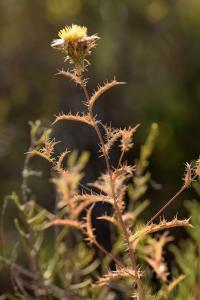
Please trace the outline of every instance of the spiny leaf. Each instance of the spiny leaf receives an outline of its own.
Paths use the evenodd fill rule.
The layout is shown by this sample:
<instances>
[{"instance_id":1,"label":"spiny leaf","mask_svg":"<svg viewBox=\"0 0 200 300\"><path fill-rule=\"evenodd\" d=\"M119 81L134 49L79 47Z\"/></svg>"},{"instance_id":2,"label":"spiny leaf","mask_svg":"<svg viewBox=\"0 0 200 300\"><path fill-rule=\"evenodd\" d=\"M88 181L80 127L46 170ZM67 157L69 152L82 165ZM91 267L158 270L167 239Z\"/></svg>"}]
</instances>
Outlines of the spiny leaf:
<instances>
[{"instance_id":1,"label":"spiny leaf","mask_svg":"<svg viewBox=\"0 0 200 300\"><path fill-rule=\"evenodd\" d=\"M87 238L91 244L96 242L96 239L94 234L93 231L94 230L92 226L92 213L93 205L87 210L86 217L86 227L87 237L89 238Z\"/></svg>"},{"instance_id":2,"label":"spiny leaf","mask_svg":"<svg viewBox=\"0 0 200 300\"><path fill-rule=\"evenodd\" d=\"M48 161L52 163L53 163L54 159L52 156L54 154L55 146L55 145L59 143L59 141L55 141L55 139L49 139L49 138L44 141L44 146L38 150L39 149L34 149L31 151L27 152L27 154L33 155L37 155L42 157Z\"/></svg>"},{"instance_id":3,"label":"spiny leaf","mask_svg":"<svg viewBox=\"0 0 200 300\"><path fill-rule=\"evenodd\" d=\"M189 223L190 217L189 219L179 220L176 218L172 219L174 220L168 222L164 219L158 224L151 223L151 224L145 226L141 229L137 230L135 234L131 236L131 241L133 242L145 235L163 230L165 230L171 228L184 226L188 227L192 227L193 226Z\"/></svg>"},{"instance_id":4,"label":"spiny leaf","mask_svg":"<svg viewBox=\"0 0 200 300\"><path fill-rule=\"evenodd\" d=\"M139 276L140 278L142 274L143 273L137 271L137 275L136 276L136 272L130 269L123 267L125 268L117 268L116 271L110 271L105 275L102 277L100 277L95 285L99 287L101 287L109 284L120 279L128 278L132 278L134 279Z\"/></svg>"},{"instance_id":5,"label":"spiny leaf","mask_svg":"<svg viewBox=\"0 0 200 300\"><path fill-rule=\"evenodd\" d=\"M67 114L61 113L60 115L56 116L56 118L54 122L51 124L53 125L59 121L71 121L82 122L87 124L91 126L95 126L94 125L89 115L87 114L82 114L81 116L78 112L76 115L70 114L72 113Z\"/></svg>"},{"instance_id":6,"label":"spiny leaf","mask_svg":"<svg viewBox=\"0 0 200 300\"><path fill-rule=\"evenodd\" d=\"M58 159L54 168L54 170L58 171L58 172L63 170L62 165L64 159L66 155L70 153L71 152L66 149L62 154L61 152L61 154L58 158Z\"/></svg>"},{"instance_id":7,"label":"spiny leaf","mask_svg":"<svg viewBox=\"0 0 200 300\"><path fill-rule=\"evenodd\" d=\"M114 79L113 81L105 83L103 86L99 86L99 87L94 93L90 99L88 105L91 110L92 110L94 104L99 97L108 90L117 85L121 84L125 84L125 82L118 82Z\"/></svg>"},{"instance_id":8,"label":"spiny leaf","mask_svg":"<svg viewBox=\"0 0 200 300\"><path fill-rule=\"evenodd\" d=\"M71 80L74 81L74 82L82 87L84 84L84 83L79 76L77 76L73 73L69 71L65 71L62 69L63 70L58 70L58 73L55 75L63 75L67 77Z\"/></svg>"},{"instance_id":9,"label":"spiny leaf","mask_svg":"<svg viewBox=\"0 0 200 300\"><path fill-rule=\"evenodd\" d=\"M120 146L122 151L125 152L126 152L132 148L133 144L132 142L133 134L136 132L137 128L141 125L139 124L134 127L129 127L127 130L126 128L122 130L121 129L121 133L122 139L121 137L121 142Z\"/></svg>"},{"instance_id":10,"label":"spiny leaf","mask_svg":"<svg viewBox=\"0 0 200 300\"><path fill-rule=\"evenodd\" d=\"M75 220L65 219L56 219L51 221L46 224L45 225L43 229L46 229L53 226L67 226L76 228L82 230L83 226L84 225L80 222Z\"/></svg>"},{"instance_id":11,"label":"spiny leaf","mask_svg":"<svg viewBox=\"0 0 200 300\"><path fill-rule=\"evenodd\" d=\"M99 217L96 219L108 221L109 222L116 226L120 229L121 229L120 223L112 216L104 215Z\"/></svg>"},{"instance_id":12,"label":"spiny leaf","mask_svg":"<svg viewBox=\"0 0 200 300\"><path fill-rule=\"evenodd\" d=\"M78 205L77 206L73 213L74 213L74 215L78 217L83 210L90 205L97 202L104 202L108 203L112 205L114 205L113 199L102 195L99 195L88 194L84 195L78 195L74 197L74 201L80 201L82 202Z\"/></svg>"},{"instance_id":13,"label":"spiny leaf","mask_svg":"<svg viewBox=\"0 0 200 300\"><path fill-rule=\"evenodd\" d=\"M105 150L108 156L109 154L109 152L112 147L117 140L121 137L121 130L119 129L115 129L110 127L106 127L105 125L104 129L106 130L106 143L104 145ZM101 146L101 151L103 154L103 149Z\"/></svg>"}]
</instances>

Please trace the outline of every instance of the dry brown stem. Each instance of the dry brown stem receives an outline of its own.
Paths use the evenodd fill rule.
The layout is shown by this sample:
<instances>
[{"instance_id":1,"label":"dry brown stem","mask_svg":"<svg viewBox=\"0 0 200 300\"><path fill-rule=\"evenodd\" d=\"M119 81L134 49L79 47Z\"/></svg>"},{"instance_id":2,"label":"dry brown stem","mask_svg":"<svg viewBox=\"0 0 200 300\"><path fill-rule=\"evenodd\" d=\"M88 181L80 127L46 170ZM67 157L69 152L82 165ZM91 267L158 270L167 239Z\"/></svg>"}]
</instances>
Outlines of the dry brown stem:
<instances>
[{"instance_id":1,"label":"dry brown stem","mask_svg":"<svg viewBox=\"0 0 200 300\"><path fill-rule=\"evenodd\" d=\"M128 249L130 257L133 270L135 272L137 287L138 287L139 299L141 300L145 300L146 298L145 294L140 278L139 273L137 269L134 251L132 247L131 246L130 238L130 234L122 217L122 216L119 205L118 206L117 198L115 192L115 184L112 177L112 173L110 165L109 158L106 151L104 141L95 118L94 119L92 108L94 102L93 100L92 105L88 105L88 109L90 117L94 125L94 128L96 132L100 142L103 154L106 164L110 180L111 192L112 197L114 202L114 207L121 227L128 245ZM85 85L82 85L84 93L85 93L86 100L89 104L90 99L89 96L87 89ZM101 93L100 92L99 97Z\"/></svg>"},{"instance_id":2,"label":"dry brown stem","mask_svg":"<svg viewBox=\"0 0 200 300\"><path fill-rule=\"evenodd\" d=\"M119 269L124 268L124 266L121 261L118 260L112 253L107 251L101 244L99 244L93 232L94 230L92 226L92 213L93 205L87 210L86 219L86 232L88 241L92 244L95 244L105 255L109 257L115 262Z\"/></svg>"}]
</instances>

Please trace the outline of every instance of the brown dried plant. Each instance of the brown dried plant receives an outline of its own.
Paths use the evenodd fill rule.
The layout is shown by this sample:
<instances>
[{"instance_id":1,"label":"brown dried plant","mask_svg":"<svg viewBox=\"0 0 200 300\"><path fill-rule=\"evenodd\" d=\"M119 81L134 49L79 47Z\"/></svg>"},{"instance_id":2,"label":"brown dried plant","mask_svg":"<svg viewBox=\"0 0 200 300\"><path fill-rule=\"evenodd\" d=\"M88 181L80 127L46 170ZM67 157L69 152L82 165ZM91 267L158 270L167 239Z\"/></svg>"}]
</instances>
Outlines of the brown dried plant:
<instances>
[{"instance_id":1,"label":"brown dried plant","mask_svg":"<svg viewBox=\"0 0 200 300\"><path fill-rule=\"evenodd\" d=\"M191 184L197 176L199 169L199 162L197 161L194 175L194 169L187 163L184 178L184 183L180 190L167 203L143 228L132 234L127 223L127 212L125 212L125 195L127 178L134 176L134 171L142 172L143 168L141 164L137 167L133 166L128 166L124 160L124 154L133 147L132 138L139 125L123 129L117 129L103 125L104 134L99 126L99 121L93 111L96 101L108 90L117 85L124 84L123 82L118 82L116 79L101 86L99 85L96 91L90 96L87 89L87 80L83 78L85 69L84 65L85 57L88 53L87 51L93 47L97 35L90 37L86 35L82 36L83 31L86 32L85 28L74 25L71 28L71 36L70 33L70 26L62 30L62 43L61 47L66 53L67 57L75 67L71 70L66 71L62 70L58 72L73 81L82 88L85 98L84 103L87 108L87 113L67 114L59 114L53 124L59 121L73 121L86 123L94 128L99 139L101 152L106 164L106 172L95 182L89 185L99 190L100 194L97 195L92 192L89 194L68 194L66 190L70 182L70 178L74 176L72 171L64 170L60 168L61 163L58 161L54 168L58 173L58 179L54 179L54 183L58 186L60 181L64 178L65 186L63 193L70 210L70 219L51 221L47 226L57 225L55 224L69 225L69 222L76 222L70 225L77 227L83 231L87 237L88 241L96 246L116 263L116 271L110 272L98 281L99 286L107 284L113 280L125 277L134 277L138 299L142 300L146 299L146 297L141 278L141 272L137 265L136 256L137 245L136 241L144 235L178 226L190 226L189 220L179 220L176 218L169 222L163 219L160 223L154 224L153 222L181 192ZM122 233L127 247L132 270L127 271L127 267L122 264L117 257L107 251L96 240L92 226L91 215L93 206L97 201L106 202L113 206L113 215L109 216L102 216L98 219L103 219L108 221L117 226ZM110 164L109 151L118 139L120 142L120 149L121 153L116 169ZM80 215L89 205L86 216L85 224L80 223L77 219ZM79 54L76 47L81 47L82 44L86 45L86 49ZM170 239L163 235L159 242L166 243ZM151 265L158 275L158 269L151 258ZM167 281L166 276L160 278L164 281ZM56 48L58 44L54 42L52 46ZM146 258L146 262L150 262L150 258ZM76 56L76 62L74 62L74 56ZM40 153L46 153L43 149ZM75 35L75 40L72 39L73 35ZM159 262L162 260L160 256Z\"/></svg>"},{"instance_id":2,"label":"brown dried plant","mask_svg":"<svg viewBox=\"0 0 200 300\"><path fill-rule=\"evenodd\" d=\"M172 238L165 233L158 238L150 237L153 233L180 226L190 227L189 219L181 220L175 218L168 222L164 217L157 223L153 223L164 211L199 175L200 164L198 159L194 166L187 164L183 180L183 184L179 191L143 226L138 228L133 226L138 215L147 205L145 201L133 210L127 210L125 198L128 188L129 179L133 180L132 193L136 201L143 192L149 178L149 174L145 173L149 156L152 151L153 139L151 135L141 151L141 156L136 165L130 165L126 162L125 155L133 146L133 137L139 125L122 129L114 128L101 123L94 111L95 104L105 92L116 86L125 84L115 79L100 86L90 95L87 88L88 81L83 76L89 63L86 59L91 53L97 39L97 35L87 36L87 28L74 25L70 27L66 27L59 32L60 39L53 41L52 46L64 53L65 58L72 66L71 70L59 70L58 73L71 80L82 89L84 96L83 102L88 112L67 113L62 113L57 115L52 125L61 121L72 121L84 123L94 129L99 140L100 151L105 161L105 172L95 181L83 188L88 192L80 192L81 181L83 174L82 170L87 160L87 153L83 154L79 159L71 154L66 150L57 157L55 151L56 141L49 138L49 134L44 134L38 139L34 138L27 154L28 158L37 155L44 158L51 163L53 175L52 181L57 191L57 214L48 213L40 228L41 231L54 226L77 229L89 244L98 248L109 260L114 262L116 269L110 270L96 281L95 288L110 286L116 281L126 280L130 293L135 299L142 300L156 299L148 291L145 279L147 275L143 265L139 265L139 252L144 260L152 269L163 284L165 292L160 299L166 299L174 288L185 276L180 276L169 283L167 267L163 255L163 249L166 243L171 242ZM112 215L103 214L97 219L111 223L115 228L119 238L122 242L116 251L113 246L111 252L105 249L96 236L93 226L92 215L93 208L97 202L108 203L112 208ZM110 151L114 145L118 145L120 152L117 166L111 166ZM147 252L141 250L141 242L147 238L145 248ZM152 130L157 131L157 125L153 124ZM58 238L62 241L62 230ZM66 156L69 161L65 167ZM26 181L24 181L24 189L26 186Z\"/></svg>"},{"instance_id":3,"label":"brown dried plant","mask_svg":"<svg viewBox=\"0 0 200 300\"><path fill-rule=\"evenodd\" d=\"M150 234L178 226L190 226L189 220L179 220L175 218L171 221L162 220L156 224L152 223L177 197L184 190L191 185L199 173L199 161L198 159L194 168L187 164L184 176L184 183L180 190L163 206L155 216L151 218L143 228L132 233L127 220L131 221L130 213L125 211L125 195L127 188L127 178L134 178L134 172L137 171L137 176L142 174L146 166L149 153L142 152L143 158L138 162L138 166L129 166L124 159L125 153L130 150L133 146L132 138L139 125L122 129L118 129L105 125L99 127L100 122L93 111L96 101L108 90L118 85L124 84L124 82L119 82L115 79L98 87L90 97L87 87L87 81L84 77L85 67L88 63L85 59L94 45L94 41L98 38L97 35L91 37L87 36L85 28L74 25L60 31L59 36L62 32L62 43L53 42L52 46L63 50L68 59L73 66L72 70L60 70L58 73L70 79L82 89L85 97L83 102L87 109L87 113L67 114L63 113L56 116L54 124L60 121L71 121L82 122L93 127L99 140L101 153L105 160L106 170L95 183L90 183L90 187L100 190L98 194L94 192L79 194L78 187L81 178L80 171L76 166L65 170L62 166L62 161L68 152L64 152L58 159L52 158L53 149L56 144L55 140L44 140L44 146L38 150L32 150L31 153L42 156L48 160L53 164L53 170L58 174L54 176L53 181L62 200L62 207L67 206L68 212L63 214L63 218L51 220L45 225L45 228L56 225L68 226L75 227L85 234L87 240L98 248L116 264L116 271L110 271L97 281L96 285L100 287L119 279L128 278L136 283L134 294L137 299L142 300L147 299L146 292L142 280L143 273L138 265L136 256L138 243L141 238ZM109 216L103 214L99 219L108 221L115 225L122 234L127 252L128 260L126 264L111 252L109 252L97 241L92 224L92 208L96 202L102 202L109 203L113 208L113 214ZM165 283L167 282L167 275L164 261L162 255L162 249L165 243L171 241L171 238L163 234L158 241L155 241L148 246L151 254L145 256L145 260L153 269L161 280ZM116 141L119 141L119 147L121 152L117 167L113 167L110 162L109 153ZM85 220L80 220L80 215L85 209L87 211ZM162 271L161 265L165 267Z\"/></svg>"}]
</instances>

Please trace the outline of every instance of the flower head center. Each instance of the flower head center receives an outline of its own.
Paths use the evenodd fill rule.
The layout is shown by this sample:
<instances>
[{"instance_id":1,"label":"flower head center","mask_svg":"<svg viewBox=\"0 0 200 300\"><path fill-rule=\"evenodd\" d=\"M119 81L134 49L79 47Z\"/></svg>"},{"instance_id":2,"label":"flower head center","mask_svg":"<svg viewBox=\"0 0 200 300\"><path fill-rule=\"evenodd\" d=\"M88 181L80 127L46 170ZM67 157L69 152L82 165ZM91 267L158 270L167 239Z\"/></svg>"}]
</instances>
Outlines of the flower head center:
<instances>
[{"instance_id":1,"label":"flower head center","mask_svg":"<svg viewBox=\"0 0 200 300\"><path fill-rule=\"evenodd\" d=\"M65 41L72 42L77 42L87 37L87 28L83 26L74 25L74 24L71 26L67 26L63 29L62 29L58 32L58 36Z\"/></svg>"}]
</instances>

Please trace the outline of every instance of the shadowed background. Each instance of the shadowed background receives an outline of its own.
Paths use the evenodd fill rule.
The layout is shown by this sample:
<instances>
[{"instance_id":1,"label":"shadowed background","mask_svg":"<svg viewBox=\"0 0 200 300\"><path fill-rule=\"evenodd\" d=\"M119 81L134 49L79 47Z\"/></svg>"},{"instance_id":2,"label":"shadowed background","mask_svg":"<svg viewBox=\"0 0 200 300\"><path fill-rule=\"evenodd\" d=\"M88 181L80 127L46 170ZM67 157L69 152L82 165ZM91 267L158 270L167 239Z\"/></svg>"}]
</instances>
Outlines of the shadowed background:
<instances>
[{"instance_id":1,"label":"shadowed background","mask_svg":"<svg viewBox=\"0 0 200 300\"><path fill-rule=\"evenodd\" d=\"M141 124L135 137L135 147L127 157L133 162L139 151L139 146L143 143L152 122L159 123L160 132L151 161L150 168L154 181L164 186L161 190L156 191L150 187L151 206L149 210L149 217L160 207L163 200L167 200L180 186L184 168L183 163L198 157L200 145L199 136L200 88L200 2L195 0L167 1L163 0L123 0L96 0L37 0L33 1L23 0L0 0L0 34L1 38L0 57L0 71L1 75L0 90L0 190L1 200L14 190L20 193L21 175L25 153L29 145L29 120L41 119L43 124L50 125L54 119L53 116L59 112L75 112L84 108L80 101L84 99L81 91L65 78L54 76L57 68L65 68L62 55L50 47L50 42L57 37L57 31L65 25L77 24L87 26L89 34L97 33L101 38L90 59L91 65L86 76L90 78L89 87L91 91L99 84L116 76L119 81L126 81L127 85L117 87L105 94L95 107L100 119L117 127ZM53 128L57 139L62 140L63 148L89 150L91 154L90 162L86 170L88 181L93 180L105 167L104 160L97 160L97 139L92 130L79 124L63 123ZM53 188L48 179L51 175L44 164L44 176L35 179L33 192L38 201L47 207L51 207L54 200ZM177 210L181 211L182 200L188 198L185 193L166 213L172 217ZM40 169L43 162L39 161L37 168ZM192 197L192 192L187 196Z\"/></svg>"}]
</instances>

